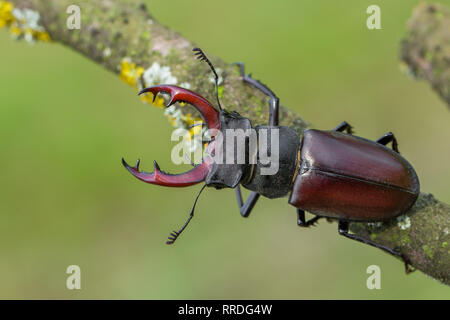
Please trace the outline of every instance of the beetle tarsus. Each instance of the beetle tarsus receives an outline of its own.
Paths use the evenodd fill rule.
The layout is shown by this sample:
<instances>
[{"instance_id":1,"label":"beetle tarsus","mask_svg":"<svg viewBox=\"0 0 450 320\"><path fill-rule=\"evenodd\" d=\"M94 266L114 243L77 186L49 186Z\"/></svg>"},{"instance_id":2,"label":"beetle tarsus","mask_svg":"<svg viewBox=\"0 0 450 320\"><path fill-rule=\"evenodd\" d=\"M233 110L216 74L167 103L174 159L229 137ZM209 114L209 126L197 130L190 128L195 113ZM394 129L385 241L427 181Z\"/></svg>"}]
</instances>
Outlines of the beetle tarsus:
<instances>
[{"instance_id":1,"label":"beetle tarsus","mask_svg":"<svg viewBox=\"0 0 450 320\"><path fill-rule=\"evenodd\" d=\"M378 139L377 138L376 142L382 144L382 145L386 145L391 142L392 142L392 148L395 152L400 153L398 148L398 144L397 140L395 136L392 132L388 132Z\"/></svg>"},{"instance_id":2,"label":"beetle tarsus","mask_svg":"<svg viewBox=\"0 0 450 320\"><path fill-rule=\"evenodd\" d=\"M402 254L401 257L403 260L405 269L405 273L408 274L409 274L415 271L415 269L412 265L410 261L407 257Z\"/></svg>"},{"instance_id":3,"label":"beetle tarsus","mask_svg":"<svg viewBox=\"0 0 450 320\"><path fill-rule=\"evenodd\" d=\"M333 131L344 132L345 130L348 134L352 134L354 133L353 128L350 124L345 121L343 121L343 122L333 129Z\"/></svg>"},{"instance_id":4,"label":"beetle tarsus","mask_svg":"<svg viewBox=\"0 0 450 320\"><path fill-rule=\"evenodd\" d=\"M316 226L317 223L319 219L323 218L322 217L318 216L316 216L308 220L306 220L305 215L305 211L297 208L297 222L298 226L303 227L307 227Z\"/></svg>"}]
</instances>

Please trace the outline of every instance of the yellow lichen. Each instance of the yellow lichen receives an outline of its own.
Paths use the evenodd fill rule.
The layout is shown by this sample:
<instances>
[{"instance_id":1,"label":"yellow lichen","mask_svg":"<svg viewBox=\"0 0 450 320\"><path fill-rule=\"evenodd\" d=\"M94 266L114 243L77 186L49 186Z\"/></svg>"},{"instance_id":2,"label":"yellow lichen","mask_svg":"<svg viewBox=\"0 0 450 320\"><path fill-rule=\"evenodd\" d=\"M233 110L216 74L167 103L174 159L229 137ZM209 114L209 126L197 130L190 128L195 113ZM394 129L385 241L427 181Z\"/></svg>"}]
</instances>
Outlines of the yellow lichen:
<instances>
[{"instance_id":1,"label":"yellow lichen","mask_svg":"<svg viewBox=\"0 0 450 320\"><path fill-rule=\"evenodd\" d=\"M156 97L154 103L153 100L153 94L151 93L145 93L140 95L141 101L148 104L152 104L156 107L160 108L164 108L165 107L164 98L158 96Z\"/></svg>"},{"instance_id":2,"label":"yellow lichen","mask_svg":"<svg viewBox=\"0 0 450 320\"><path fill-rule=\"evenodd\" d=\"M17 38L21 36L22 34L22 30L18 27L16 26L18 25L11 25L9 29L9 30L13 37Z\"/></svg>"},{"instance_id":3,"label":"yellow lichen","mask_svg":"<svg viewBox=\"0 0 450 320\"><path fill-rule=\"evenodd\" d=\"M13 21L14 23L14 17L12 13L13 8L14 8L12 3L7 1L0 1L0 27L4 27L9 26Z\"/></svg>"},{"instance_id":4,"label":"yellow lichen","mask_svg":"<svg viewBox=\"0 0 450 320\"><path fill-rule=\"evenodd\" d=\"M132 86L137 86L137 84L144 71L145 70L141 67L137 67L135 63L131 62L131 60L127 58L124 58L121 63L120 68L120 76L121 80L128 84Z\"/></svg>"},{"instance_id":5,"label":"yellow lichen","mask_svg":"<svg viewBox=\"0 0 450 320\"><path fill-rule=\"evenodd\" d=\"M137 90L142 89L142 82L141 78L145 70L142 67L138 66L128 58L123 58L119 67L120 71L120 79L126 83L136 88ZM164 98L156 96L154 103L153 100L153 95L150 93L146 93L141 95L140 94L140 99L145 103L152 104L157 107L164 107Z\"/></svg>"},{"instance_id":6,"label":"yellow lichen","mask_svg":"<svg viewBox=\"0 0 450 320\"><path fill-rule=\"evenodd\" d=\"M46 42L50 42L51 40L50 36L47 32L43 31L41 32L39 32L35 34L36 39L40 41Z\"/></svg>"},{"instance_id":7,"label":"yellow lichen","mask_svg":"<svg viewBox=\"0 0 450 320\"><path fill-rule=\"evenodd\" d=\"M0 0L0 27L8 27L13 38L18 39L24 38L28 43L33 43L37 40L47 42L51 40L49 34L45 31L43 27L39 25L40 15L38 12L28 9L20 9L14 8L14 6L11 2Z\"/></svg>"}]
</instances>

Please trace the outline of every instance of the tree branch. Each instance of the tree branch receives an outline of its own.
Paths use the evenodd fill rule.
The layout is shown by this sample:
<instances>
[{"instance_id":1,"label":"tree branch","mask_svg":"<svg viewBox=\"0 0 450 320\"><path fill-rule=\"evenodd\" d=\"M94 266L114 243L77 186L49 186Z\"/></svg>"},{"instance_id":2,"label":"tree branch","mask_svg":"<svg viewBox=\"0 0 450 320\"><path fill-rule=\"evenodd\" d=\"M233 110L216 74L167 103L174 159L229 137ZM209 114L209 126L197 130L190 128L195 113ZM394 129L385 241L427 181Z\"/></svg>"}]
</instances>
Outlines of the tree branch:
<instances>
[{"instance_id":1,"label":"tree branch","mask_svg":"<svg viewBox=\"0 0 450 320\"><path fill-rule=\"evenodd\" d=\"M420 3L414 10L412 16L408 22L407 27L408 32L401 44L400 57L407 65L411 74L419 79L424 79L430 83L432 87L443 99L450 106L450 8L441 4L434 4Z\"/></svg>"},{"instance_id":2,"label":"tree branch","mask_svg":"<svg viewBox=\"0 0 450 320\"><path fill-rule=\"evenodd\" d=\"M22 9L26 8L34 10L42 14L40 22L53 41L65 44L120 76L122 80L136 87L153 84L157 76L169 79L173 82L190 87L211 101L216 101L211 88L208 67L193 59L191 50L195 45L178 34L159 24L147 11L146 6L134 0L115 0L91 1L81 3L82 26L80 30L69 30L66 26L67 13L66 8L72 4L72 0L14 0L15 7ZM446 284L450 285L450 207L427 194L421 194L418 201L408 213L388 223L351 223L351 230L355 233L388 247L397 249L409 259L413 267ZM243 84L237 69L217 58L211 58L223 80L221 85L223 105L230 106L241 114L251 119L253 125L268 123L268 99L262 93L251 87ZM280 116L281 125L292 127L300 133L308 126L298 115L282 106ZM449 91L448 80L449 69L448 64L442 73L447 75L447 85L442 87L439 81L438 87L447 100ZM188 114L195 114L193 108L187 107L178 107L184 116L180 119L185 121ZM410 42L406 41L404 45L405 56L409 57L407 48ZM169 119L174 120L173 112ZM418 65L417 70L424 69Z\"/></svg>"}]
</instances>

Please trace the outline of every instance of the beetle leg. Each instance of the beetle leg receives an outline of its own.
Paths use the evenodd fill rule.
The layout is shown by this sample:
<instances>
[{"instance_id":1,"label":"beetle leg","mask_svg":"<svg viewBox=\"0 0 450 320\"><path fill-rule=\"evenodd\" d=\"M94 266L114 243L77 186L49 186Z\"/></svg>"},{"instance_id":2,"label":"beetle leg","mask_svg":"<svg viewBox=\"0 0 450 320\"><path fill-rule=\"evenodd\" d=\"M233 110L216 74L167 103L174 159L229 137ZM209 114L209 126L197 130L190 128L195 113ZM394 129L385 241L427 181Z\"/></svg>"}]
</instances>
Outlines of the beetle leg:
<instances>
[{"instance_id":1,"label":"beetle leg","mask_svg":"<svg viewBox=\"0 0 450 320\"><path fill-rule=\"evenodd\" d=\"M405 265L405 272L408 273L412 272L413 270L408 259L401 253L388 247L382 245L361 237L357 235L349 233L349 225L348 221L339 220L338 225L338 230L339 234L344 236L350 239L358 241L372 246L380 249L396 257L401 258Z\"/></svg>"},{"instance_id":2,"label":"beetle leg","mask_svg":"<svg viewBox=\"0 0 450 320\"><path fill-rule=\"evenodd\" d=\"M246 201L244 205L241 190L239 184L235 189L236 196L238 203L239 209L242 216L242 217L247 218L251 212L256 203L260 196L260 194L256 192L253 191L249 196Z\"/></svg>"},{"instance_id":3,"label":"beetle leg","mask_svg":"<svg viewBox=\"0 0 450 320\"><path fill-rule=\"evenodd\" d=\"M400 153L398 149L398 144L397 140L392 132L388 132L377 140L375 141L378 143L383 144L381 145L386 145L391 142L392 142L392 148L395 152Z\"/></svg>"},{"instance_id":4,"label":"beetle leg","mask_svg":"<svg viewBox=\"0 0 450 320\"><path fill-rule=\"evenodd\" d=\"M350 124L345 121L343 121L343 122L333 129L333 131L343 132L345 131L349 134L353 134L353 132L352 128L353 128Z\"/></svg>"},{"instance_id":5,"label":"beetle leg","mask_svg":"<svg viewBox=\"0 0 450 320\"><path fill-rule=\"evenodd\" d=\"M307 227L314 226L319 219L323 217L317 216L315 216L315 217L308 220L306 220L305 215L305 211L297 208L297 222L298 226L303 227Z\"/></svg>"},{"instance_id":6,"label":"beetle leg","mask_svg":"<svg viewBox=\"0 0 450 320\"><path fill-rule=\"evenodd\" d=\"M270 89L264 84L252 78L250 74L245 76L244 68L244 64L242 62L238 62L233 64L239 65L241 75L243 79L243 81L248 83L252 85L261 91L265 94L270 97L269 104L269 125L273 126L277 126L279 123L279 99L271 89Z\"/></svg>"}]
</instances>

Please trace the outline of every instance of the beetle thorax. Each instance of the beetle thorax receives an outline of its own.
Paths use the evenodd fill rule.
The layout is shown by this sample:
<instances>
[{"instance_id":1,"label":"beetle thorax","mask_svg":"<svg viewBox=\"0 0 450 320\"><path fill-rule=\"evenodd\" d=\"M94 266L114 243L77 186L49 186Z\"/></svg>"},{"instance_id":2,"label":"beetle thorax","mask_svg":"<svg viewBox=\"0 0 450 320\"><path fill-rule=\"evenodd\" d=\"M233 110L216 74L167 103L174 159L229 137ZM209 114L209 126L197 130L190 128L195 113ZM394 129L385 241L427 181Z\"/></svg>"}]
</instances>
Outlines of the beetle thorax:
<instances>
[{"instance_id":1,"label":"beetle thorax","mask_svg":"<svg viewBox=\"0 0 450 320\"><path fill-rule=\"evenodd\" d=\"M220 115L221 130L214 143L216 148L212 167L205 180L207 185L217 188L234 188L240 183L246 188L269 198L275 198L283 196L289 192L294 174L296 169L298 149L300 143L298 134L293 130L287 127L271 126L257 126L252 128L250 121L235 112L229 113L223 111Z\"/></svg>"}]
</instances>

